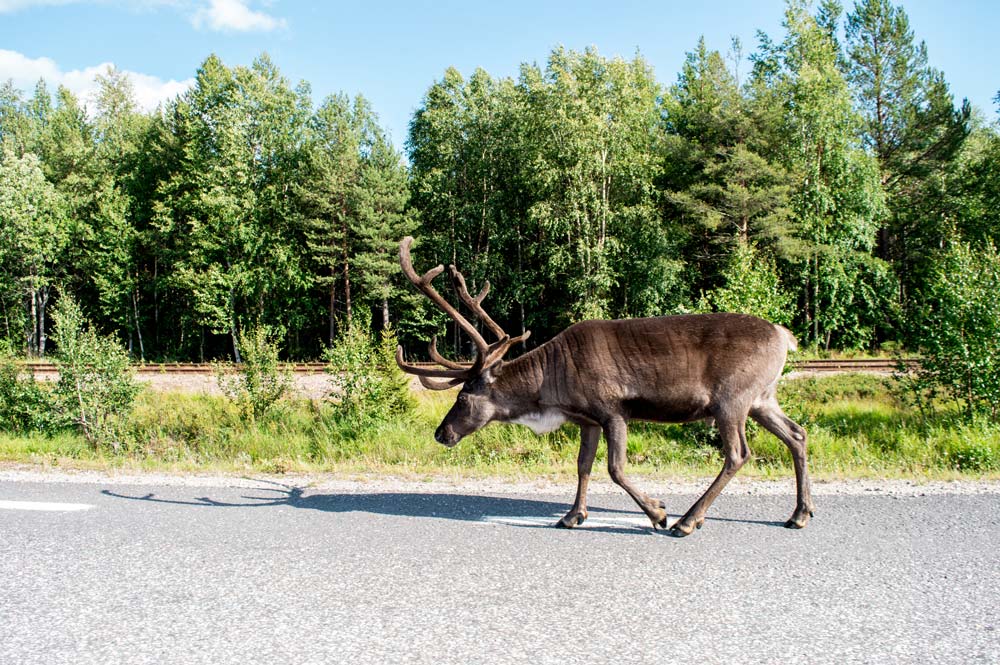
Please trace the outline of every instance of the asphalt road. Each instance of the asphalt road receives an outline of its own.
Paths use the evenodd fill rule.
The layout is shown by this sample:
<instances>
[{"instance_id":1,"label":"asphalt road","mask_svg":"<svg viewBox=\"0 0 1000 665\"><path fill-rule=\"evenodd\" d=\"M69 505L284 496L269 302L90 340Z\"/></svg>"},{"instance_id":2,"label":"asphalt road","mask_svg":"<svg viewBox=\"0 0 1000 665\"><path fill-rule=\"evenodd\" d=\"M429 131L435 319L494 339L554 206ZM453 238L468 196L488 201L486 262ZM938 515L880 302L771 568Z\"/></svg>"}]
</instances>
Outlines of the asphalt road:
<instances>
[{"instance_id":1,"label":"asphalt road","mask_svg":"<svg viewBox=\"0 0 1000 665\"><path fill-rule=\"evenodd\" d=\"M804 532L781 528L794 504L791 480L786 492L759 494L741 485L721 495L702 530L683 540L652 531L621 491L596 495L587 525L571 532L548 527L568 508L573 488L554 494L484 494L473 490L363 485L312 489L262 479L241 487L143 486L133 484L24 482L0 481L0 664L115 663L462 663L998 663L1000 655L1000 493L942 493L858 491L826 495L817 491L817 516ZM674 518L689 507L693 494L663 496Z\"/></svg>"}]
</instances>

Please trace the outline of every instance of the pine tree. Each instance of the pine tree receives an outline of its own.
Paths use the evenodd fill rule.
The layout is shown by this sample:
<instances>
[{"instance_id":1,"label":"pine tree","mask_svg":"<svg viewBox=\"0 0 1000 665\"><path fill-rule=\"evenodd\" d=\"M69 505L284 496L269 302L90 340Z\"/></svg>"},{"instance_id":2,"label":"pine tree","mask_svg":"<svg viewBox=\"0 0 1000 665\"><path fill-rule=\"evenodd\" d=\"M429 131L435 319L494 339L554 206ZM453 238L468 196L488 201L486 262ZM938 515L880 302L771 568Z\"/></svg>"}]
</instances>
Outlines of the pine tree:
<instances>
[{"instance_id":1,"label":"pine tree","mask_svg":"<svg viewBox=\"0 0 1000 665\"><path fill-rule=\"evenodd\" d=\"M971 109L967 101L956 109L943 74L928 65L927 48L923 42L917 43L905 10L887 0L860 0L846 19L847 71L855 99L863 119L862 136L866 146L877 157L881 183L888 196L889 214L879 228L877 250L880 257L894 262L902 281L901 301L906 304L908 292L917 289L929 270L926 260L946 231L938 227L937 221L947 216L947 206L942 196L942 181L956 158L969 131Z\"/></svg>"}]
</instances>

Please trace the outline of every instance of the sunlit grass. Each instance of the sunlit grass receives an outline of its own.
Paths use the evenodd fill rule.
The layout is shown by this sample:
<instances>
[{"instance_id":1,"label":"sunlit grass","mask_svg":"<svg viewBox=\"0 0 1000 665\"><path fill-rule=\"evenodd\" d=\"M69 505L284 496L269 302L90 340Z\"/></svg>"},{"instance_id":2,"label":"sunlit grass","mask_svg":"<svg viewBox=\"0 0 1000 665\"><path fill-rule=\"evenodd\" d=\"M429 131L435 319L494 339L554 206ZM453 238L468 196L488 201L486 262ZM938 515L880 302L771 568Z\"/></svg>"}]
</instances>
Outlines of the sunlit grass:
<instances>
[{"instance_id":1,"label":"sunlit grass","mask_svg":"<svg viewBox=\"0 0 1000 665\"><path fill-rule=\"evenodd\" d=\"M521 425L491 425L449 450L433 441L433 431L454 400L454 393L420 393L414 413L359 430L340 419L329 404L304 400L282 404L274 413L254 423L243 420L237 408L219 396L148 393L141 394L128 425L130 443L125 454L91 448L82 437L72 434L17 436L0 433L0 460L86 468L123 467L172 471L273 472L330 472L355 474L564 477L574 476L579 432L573 425L539 438ZM963 424L957 414L944 409L927 418L898 401L885 378L861 375L785 380L778 395L787 413L808 431L810 468L815 477L916 477L921 478L1000 477L1000 426L988 423ZM702 423L674 425L631 424L627 453L632 474L671 476L704 476L716 474L721 466L716 430ZM784 477L793 474L790 453L779 440L751 421L747 438L754 457L741 474L763 477ZM595 466L598 475L604 474L605 452L601 446Z\"/></svg>"}]
</instances>

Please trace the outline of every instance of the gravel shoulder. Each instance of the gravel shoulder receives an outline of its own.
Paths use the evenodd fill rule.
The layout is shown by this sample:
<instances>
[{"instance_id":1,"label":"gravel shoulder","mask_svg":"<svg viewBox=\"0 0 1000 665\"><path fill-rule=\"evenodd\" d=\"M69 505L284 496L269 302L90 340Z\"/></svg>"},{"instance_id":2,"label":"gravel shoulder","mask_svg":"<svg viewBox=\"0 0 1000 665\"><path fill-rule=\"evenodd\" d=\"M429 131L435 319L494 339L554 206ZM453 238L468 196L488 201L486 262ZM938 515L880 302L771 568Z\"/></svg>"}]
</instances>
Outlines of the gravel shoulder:
<instances>
[{"instance_id":1,"label":"gravel shoulder","mask_svg":"<svg viewBox=\"0 0 1000 665\"><path fill-rule=\"evenodd\" d=\"M181 487L251 487L262 481L293 487L344 493L403 493L424 494L459 493L508 495L572 493L575 489L573 481L544 479L472 478L442 476L413 478L380 475L290 474L227 474L114 472L79 470L57 470L29 465L0 463L0 482L28 482L176 486ZM925 481L909 479L849 479L851 480L813 481L813 494L817 496L856 495L878 495L908 497L950 494L971 495L1000 493L1000 480ZM636 482L650 495L676 495L701 493L713 478L655 478L637 477ZM736 477L725 489L723 493L762 496L795 493L793 478L768 480ZM594 478L589 489L590 494L621 493L621 489L606 479Z\"/></svg>"}]
</instances>

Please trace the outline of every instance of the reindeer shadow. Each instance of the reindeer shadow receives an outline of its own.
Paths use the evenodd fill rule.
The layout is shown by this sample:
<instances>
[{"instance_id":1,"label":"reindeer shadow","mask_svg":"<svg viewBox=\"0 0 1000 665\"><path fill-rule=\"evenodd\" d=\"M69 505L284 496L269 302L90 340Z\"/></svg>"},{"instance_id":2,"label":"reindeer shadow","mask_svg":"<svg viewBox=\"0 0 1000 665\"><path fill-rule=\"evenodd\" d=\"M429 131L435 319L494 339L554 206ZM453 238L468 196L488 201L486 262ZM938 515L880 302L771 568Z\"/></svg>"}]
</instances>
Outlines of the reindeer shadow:
<instances>
[{"instance_id":1,"label":"reindeer shadow","mask_svg":"<svg viewBox=\"0 0 1000 665\"><path fill-rule=\"evenodd\" d=\"M554 529L558 520L570 508L570 502L557 502L492 495L444 493L387 492L312 494L302 487L267 480L253 479L258 485L231 499L196 496L188 498L171 498L151 493L132 495L106 489L101 492L106 497L154 503L215 509L284 507L333 513L358 513L399 517L454 520L467 522L488 523L527 529ZM590 517L577 531L636 535L656 533L641 512L635 509L622 509L605 505L592 505L589 509ZM781 527L784 522L712 517L706 521L731 522Z\"/></svg>"}]
</instances>

